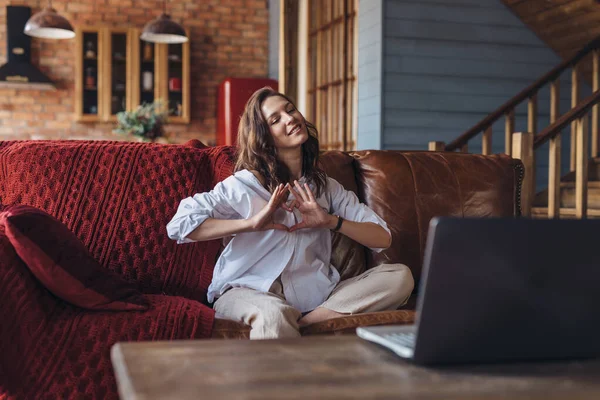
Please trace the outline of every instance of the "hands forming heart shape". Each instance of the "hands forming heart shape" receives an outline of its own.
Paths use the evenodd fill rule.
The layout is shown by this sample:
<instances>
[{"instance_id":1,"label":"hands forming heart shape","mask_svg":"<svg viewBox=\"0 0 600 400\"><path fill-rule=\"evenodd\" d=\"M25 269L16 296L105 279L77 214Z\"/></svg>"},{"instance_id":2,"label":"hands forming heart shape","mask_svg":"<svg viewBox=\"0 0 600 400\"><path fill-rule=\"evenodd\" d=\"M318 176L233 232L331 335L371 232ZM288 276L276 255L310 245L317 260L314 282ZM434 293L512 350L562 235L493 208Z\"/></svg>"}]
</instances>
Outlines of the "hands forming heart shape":
<instances>
[{"instance_id":1,"label":"hands forming heart shape","mask_svg":"<svg viewBox=\"0 0 600 400\"><path fill-rule=\"evenodd\" d=\"M330 220L330 215L317 203L313 194L309 186L305 183L303 188L298 181L294 181L294 185L286 184L287 185L280 184L274 191L267 205L261 211L251 218L252 228L256 231L262 231L272 229L283 230L291 232L301 229L326 227ZM291 213L295 207L301 213L302 221L288 228L286 225L275 223L273 220L273 214L279 207ZM289 203L286 203L289 191L296 198Z\"/></svg>"}]
</instances>

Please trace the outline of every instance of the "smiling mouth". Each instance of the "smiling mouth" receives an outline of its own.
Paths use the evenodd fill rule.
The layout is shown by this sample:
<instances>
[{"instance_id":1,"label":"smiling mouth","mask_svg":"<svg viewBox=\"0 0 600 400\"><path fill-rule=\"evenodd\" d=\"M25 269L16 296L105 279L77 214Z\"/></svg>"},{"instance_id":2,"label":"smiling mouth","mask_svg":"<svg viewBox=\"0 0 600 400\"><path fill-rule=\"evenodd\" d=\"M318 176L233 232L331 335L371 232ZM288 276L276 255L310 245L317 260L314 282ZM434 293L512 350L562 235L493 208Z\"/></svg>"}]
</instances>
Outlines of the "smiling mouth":
<instances>
[{"instance_id":1,"label":"smiling mouth","mask_svg":"<svg viewBox=\"0 0 600 400\"><path fill-rule=\"evenodd\" d=\"M300 132L301 128L301 127L302 126L298 125L296 126L292 129L288 135L290 135L295 134Z\"/></svg>"}]
</instances>

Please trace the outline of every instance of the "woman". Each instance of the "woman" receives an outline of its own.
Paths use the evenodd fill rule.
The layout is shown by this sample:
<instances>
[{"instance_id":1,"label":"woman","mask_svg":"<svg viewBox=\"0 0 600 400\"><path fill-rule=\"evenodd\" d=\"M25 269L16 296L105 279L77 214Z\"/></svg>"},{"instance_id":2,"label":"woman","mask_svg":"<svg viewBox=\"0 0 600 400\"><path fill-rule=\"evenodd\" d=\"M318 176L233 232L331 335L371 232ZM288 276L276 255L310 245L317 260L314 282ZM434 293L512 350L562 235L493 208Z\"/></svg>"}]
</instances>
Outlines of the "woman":
<instances>
[{"instance_id":1,"label":"woman","mask_svg":"<svg viewBox=\"0 0 600 400\"><path fill-rule=\"evenodd\" d=\"M213 190L182 200L176 214L167 226L168 236L180 243L226 238L230 238L214 269L213 279L208 291L208 298L219 317L241 321L251 326L250 339L258 339L300 336L299 327L327 319L354 313L393 310L406 302L414 286L410 270L402 264L384 264L369 270L362 275L341 282L337 270L330 264L331 248L331 231L337 231L378 252L390 246L391 234L385 222L372 210L360 202L354 193L347 191L335 180L327 176L317 165L319 150L316 128L306 121L288 97L269 88L263 88L254 93L247 104L238 129L238 157L234 175L217 184Z\"/></svg>"}]
</instances>

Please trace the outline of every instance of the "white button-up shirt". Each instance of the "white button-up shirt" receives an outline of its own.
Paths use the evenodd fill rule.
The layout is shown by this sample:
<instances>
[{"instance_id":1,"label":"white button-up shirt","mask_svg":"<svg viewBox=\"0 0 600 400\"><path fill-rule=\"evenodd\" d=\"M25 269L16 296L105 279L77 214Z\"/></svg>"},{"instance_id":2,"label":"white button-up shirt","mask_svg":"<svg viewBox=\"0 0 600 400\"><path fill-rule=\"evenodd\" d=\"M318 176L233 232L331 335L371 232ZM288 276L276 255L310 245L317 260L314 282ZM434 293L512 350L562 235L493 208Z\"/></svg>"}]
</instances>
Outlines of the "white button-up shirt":
<instances>
[{"instance_id":1,"label":"white button-up shirt","mask_svg":"<svg viewBox=\"0 0 600 400\"><path fill-rule=\"evenodd\" d=\"M322 228L293 231L273 230L238 233L230 239L215 265L212 282L208 290L208 300L212 302L231 287L245 287L266 292L280 275L285 297L288 303L302 312L312 311L326 300L340 279L339 272L330 264L331 250L331 231ZM198 194L182 200L175 215L167 226L168 236L180 243L192 242L187 236L207 219L249 219L264 208L272 195L249 170L241 170L216 185L212 191ZM353 192L346 191L340 183L328 176L326 187L316 201L327 211L350 221L371 222L380 225L389 232L387 225L372 209L361 203ZM273 215L275 223L280 223L290 227L301 221L301 215L296 208L293 213L279 208ZM372 248L378 252L384 249Z\"/></svg>"}]
</instances>

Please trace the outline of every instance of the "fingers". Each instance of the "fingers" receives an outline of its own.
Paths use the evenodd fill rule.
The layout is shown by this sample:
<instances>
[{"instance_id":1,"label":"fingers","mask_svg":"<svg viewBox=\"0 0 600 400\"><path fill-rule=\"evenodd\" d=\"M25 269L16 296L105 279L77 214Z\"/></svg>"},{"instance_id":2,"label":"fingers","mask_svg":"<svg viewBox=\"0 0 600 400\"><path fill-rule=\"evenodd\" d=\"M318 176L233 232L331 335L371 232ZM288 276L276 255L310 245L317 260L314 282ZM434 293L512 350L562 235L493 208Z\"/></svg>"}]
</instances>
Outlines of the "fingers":
<instances>
[{"instance_id":1,"label":"fingers","mask_svg":"<svg viewBox=\"0 0 600 400\"><path fill-rule=\"evenodd\" d=\"M277 224L273 223L271 226L272 229L277 230L289 231L289 229L286 225L282 224Z\"/></svg>"},{"instance_id":2,"label":"fingers","mask_svg":"<svg viewBox=\"0 0 600 400\"><path fill-rule=\"evenodd\" d=\"M305 227L305 222L301 222L299 223L294 225L290 227L289 228L289 232L293 232L299 229L301 229Z\"/></svg>"},{"instance_id":3,"label":"fingers","mask_svg":"<svg viewBox=\"0 0 600 400\"><path fill-rule=\"evenodd\" d=\"M293 212L293 208L298 207L298 202L294 200L288 204L284 202L280 205L280 207L289 212Z\"/></svg>"},{"instance_id":4,"label":"fingers","mask_svg":"<svg viewBox=\"0 0 600 400\"><path fill-rule=\"evenodd\" d=\"M312 202L316 202L316 201L312 192L308 184L306 183L305 182L304 186L306 190L306 192L310 201Z\"/></svg>"},{"instance_id":5,"label":"fingers","mask_svg":"<svg viewBox=\"0 0 600 400\"><path fill-rule=\"evenodd\" d=\"M279 184L275 189L272 194L270 200L271 205L277 206L285 199L286 195L287 187L282 184Z\"/></svg>"},{"instance_id":6,"label":"fingers","mask_svg":"<svg viewBox=\"0 0 600 400\"><path fill-rule=\"evenodd\" d=\"M288 186L288 190L293 194L297 201L303 201L303 199L299 193L288 183L287 186Z\"/></svg>"},{"instance_id":7,"label":"fingers","mask_svg":"<svg viewBox=\"0 0 600 400\"><path fill-rule=\"evenodd\" d=\"M308 196L305 192L304 190L297 180L295 180L294 183L295 187L300 195L303 201L307 202L311 200L309 198Z\"/></svg>"}]
</instances>

